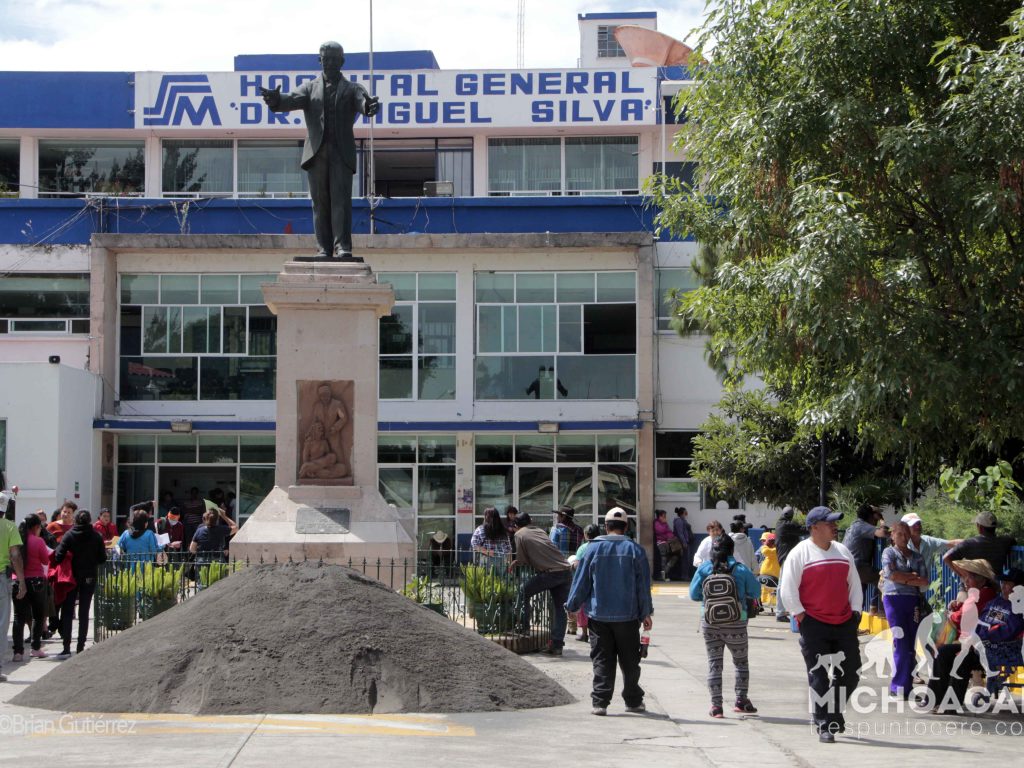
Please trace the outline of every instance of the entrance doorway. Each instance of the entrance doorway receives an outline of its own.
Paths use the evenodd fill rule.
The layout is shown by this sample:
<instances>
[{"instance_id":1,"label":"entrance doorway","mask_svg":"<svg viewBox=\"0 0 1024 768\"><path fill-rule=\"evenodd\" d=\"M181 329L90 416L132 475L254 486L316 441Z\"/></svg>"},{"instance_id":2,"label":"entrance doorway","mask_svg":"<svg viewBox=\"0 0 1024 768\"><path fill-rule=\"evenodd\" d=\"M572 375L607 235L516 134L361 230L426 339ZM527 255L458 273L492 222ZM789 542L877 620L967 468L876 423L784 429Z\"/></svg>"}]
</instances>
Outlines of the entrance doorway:
<instances>
[{"instance_id":1,"label":"entrance doorway","mask_svg":"<svg viewBox=\"0 0 1024 768\"><path fill-rule=\"evenodd\" d=\"M157 478L158 498L168 491L173 495L175 502L179 506L188 497L191 487L197 487L202 498L209 499L211 490L220 489L226 496L229 492L237 495L237 466L232 464L221 467L207 465L192 466L169 465L158 465Z\"/></svg>"}]
</instances>

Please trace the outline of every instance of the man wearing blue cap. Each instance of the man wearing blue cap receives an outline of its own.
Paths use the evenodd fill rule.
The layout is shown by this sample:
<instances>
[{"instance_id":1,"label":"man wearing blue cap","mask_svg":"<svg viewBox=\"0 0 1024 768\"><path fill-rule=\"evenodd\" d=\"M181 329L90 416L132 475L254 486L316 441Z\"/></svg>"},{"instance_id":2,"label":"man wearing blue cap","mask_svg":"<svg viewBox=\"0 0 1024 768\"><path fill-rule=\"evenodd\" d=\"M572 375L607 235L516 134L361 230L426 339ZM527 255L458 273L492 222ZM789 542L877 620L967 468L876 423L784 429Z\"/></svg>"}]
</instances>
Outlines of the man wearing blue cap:
<instances>
[{"instance_id":1,"label":"man wearing blue cap","mask_svg":"<svg viewBox=\"0 0 1024 768\"><path fill-rule=\"evenodd\" d=\"M834 743L836 733L844 732L845 724L842 709L859 680L858 673L861 663L857 633L863 602L862 588L853 556L848 549L836 541L838 521L843 515L819 505L808 512L806 522L810 537L797 545L788 556L779 589L786 607L799 625L801 651L807 667L812 699L813 719L821 742Z\"/></svg>"}]
</instances>

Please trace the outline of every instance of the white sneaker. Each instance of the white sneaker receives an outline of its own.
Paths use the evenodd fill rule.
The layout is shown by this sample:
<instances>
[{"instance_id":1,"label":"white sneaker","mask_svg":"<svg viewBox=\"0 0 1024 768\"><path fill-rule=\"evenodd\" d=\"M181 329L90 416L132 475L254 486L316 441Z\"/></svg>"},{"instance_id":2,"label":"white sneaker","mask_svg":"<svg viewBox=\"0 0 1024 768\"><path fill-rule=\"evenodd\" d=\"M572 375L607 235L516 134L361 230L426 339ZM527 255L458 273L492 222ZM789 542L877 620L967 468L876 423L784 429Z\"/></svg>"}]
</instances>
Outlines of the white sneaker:
<instances>
[{"instance_id":1,"label":"white sneaker","mask_svg":"<svg viewBox=\"0 0 1024 768\"><path fill-rule=\"evenodd\" d=\"M592 715L599 716L607 716L607 707L599 706L594 706L591 711Z\"/></svg>"}]
</instances>

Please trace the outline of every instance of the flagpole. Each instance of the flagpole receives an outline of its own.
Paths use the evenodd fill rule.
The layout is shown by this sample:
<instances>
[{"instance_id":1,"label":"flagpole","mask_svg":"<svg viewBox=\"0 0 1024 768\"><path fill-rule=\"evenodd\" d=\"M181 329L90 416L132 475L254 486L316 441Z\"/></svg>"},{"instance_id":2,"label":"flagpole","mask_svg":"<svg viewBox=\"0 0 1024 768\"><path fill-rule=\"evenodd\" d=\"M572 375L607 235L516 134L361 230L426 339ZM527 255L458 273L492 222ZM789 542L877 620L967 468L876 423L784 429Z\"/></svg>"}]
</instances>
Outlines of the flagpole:
<instances>
[{"instance_id":1,"label":"flagpole","mask_svg":"<svg viewBox=\"0 0 1024 768\"><path fill-rule=\"evenodd\" d=\"M375 177L374 154L374 117L369 117L369 166L368 193L367 197L369 205L369 231L371 235L375 234ZM374 61L373 36L373 0L369 0L369 60L370 82L370 93L371 97L375 96Z\"/></svg>"}]
</instances>

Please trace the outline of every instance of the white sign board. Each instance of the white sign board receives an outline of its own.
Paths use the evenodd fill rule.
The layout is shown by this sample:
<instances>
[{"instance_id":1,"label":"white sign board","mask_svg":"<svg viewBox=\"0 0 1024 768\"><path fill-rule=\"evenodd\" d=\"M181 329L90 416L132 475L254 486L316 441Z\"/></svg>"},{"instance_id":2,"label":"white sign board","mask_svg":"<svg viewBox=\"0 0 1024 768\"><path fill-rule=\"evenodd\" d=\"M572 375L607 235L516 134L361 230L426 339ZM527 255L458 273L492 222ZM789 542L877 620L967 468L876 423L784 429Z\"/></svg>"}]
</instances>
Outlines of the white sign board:
<instances>
[{"instance_id":1,"label":"white sign board","mask_svg":"<svg viewBox=\"0 0 1024 768\"><path fill-rule=\"evenodd\" d=\"M372 80L368 72L345 72L347 78L360 83L381 99L382 106L373 123L382 127L447 128L457 127L512 128L581 125L616 126L653 125L657 114L657 81L655 68L615 70L453 71L434 70L375 73ZM258 92L261 87L289 92L319 75L315 72L261 72L175 73L141 72L135 75L135 127L140 129L173 130L270 128L303 125L302 112L273 113L265 106ZM360 116L357 126L368 121Z\"/></svg>"}]
</instances>

